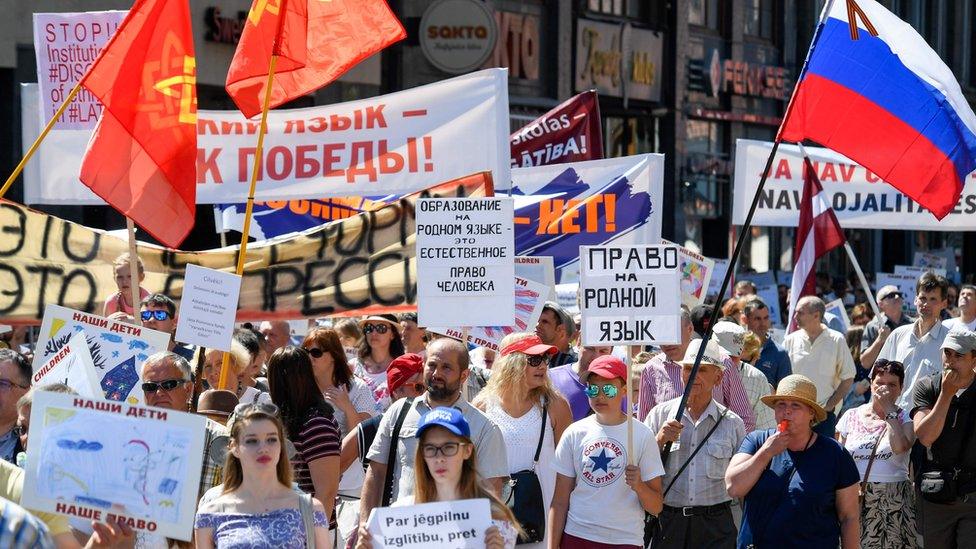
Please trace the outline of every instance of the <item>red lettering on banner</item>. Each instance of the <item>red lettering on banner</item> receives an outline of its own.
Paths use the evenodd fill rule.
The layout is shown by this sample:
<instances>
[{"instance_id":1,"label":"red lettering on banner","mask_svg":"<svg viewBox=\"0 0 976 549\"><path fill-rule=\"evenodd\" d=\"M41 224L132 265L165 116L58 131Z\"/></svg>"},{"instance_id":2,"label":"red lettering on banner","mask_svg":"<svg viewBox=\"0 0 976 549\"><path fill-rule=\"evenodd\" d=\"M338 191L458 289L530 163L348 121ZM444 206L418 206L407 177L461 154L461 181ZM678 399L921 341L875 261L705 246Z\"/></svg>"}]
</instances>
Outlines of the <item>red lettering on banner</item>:
<instances>
[{"instance_id":1,"label":"red lettering on banner","mask_svg":"<svg viewBox=\"0 0 976 549\"><path fill-rule=\"evenodd\" d=\"M537 234L558 234L558 222L563 210L565 200L559 199L542 200L539 204L539 222Z\"/></svg>"},{"instance_id":2,"label":"red lettering on banner","mask_svg":"<svg viewBox=\"0 0 976 549\"><path fill-rule=\"evenodd\" d=\"M208 174L210 175L210 180L214 183L223 183L217 162L217 158L222 149L220 148L215 148L207 156L207 151L203 149L198 149L197 154L197 184L206 183Z\"/></svg>"},{"instance_id":3,"label":"red lettering on banner","mask_svg":"<svg viewBox=\"0 0 976 549\"><path fill-rule=\"evenodd\" d=\"M784 178L788 179L792 179L791 171L789 161L786 159L780 159L776 167L775 175L773 177L776 179Z\"/></svg>"},{"instance_id":4,"label":"red lettering on banner","mask_svg":"<svg viewBox=\"0 0 976 549\"><path fill-rule=\"evenodd\" d=\"M338 156L338 152L344 149L344 144L325 144L323 147L323 159L322 166L324 177L342 177L346 173L344 169L335 167L335 165L341 162L341 158Z\"/></svg>"},{"instance_id":5,"label":"red lettering on banner","mask_svg":"<svg viewBox=\"0 0 976 549\"><path fill-rule=\"evenodd\" d=\"M368 141L352 142L350 166L346 173L346 180L349 184L355 182L355 178L360 174L364 174L368 177L370 182L376 182L378 175L373 160L374 155L373 148L373 142ZM360 155L362 159L360 162Z\"/></svg>"},{"instance_id":6,"label":"red lettering on banner","mask_svg":"<svg viewBox=\"0 0 976 549\"><path fill-rule=\"evenodd\" d=\"M856 168L857 167L853 165L841 164L839 166L841 173L841 177L844 182L848 183L851 181Z\"/></svg>"},{"instance_id":7,"label":"red lettering on banner","mask_svg":"<svg viewBox=\"0 0 976 549\"><path fill-rule=\"evenodd\" d=\"M209 119L199 118L198 116L197 131L198 135L207 135L208 133L212 135L219 135L218 127L216 121Z\"/></svg>"},{"instance_id":8,"label":"red lettering on banner","mask_svg":"<svg viewBox=\"0 0 976 549\"><path fill-rule=\"evenodd\" d=\"M832 163L825 163L823 171L820 177L821 182L837 182L837 178L836 171Z\"/></svg>"},{"instance_id":9,"label":"red lettering on banner","mask_svg":"<svg viewBox=\"0 0 976 549\"><path fill-rule=\"evenodd\" d=\"M267 170L269 177L273 180L280 181L290 177L292 175L293 161L291 150L284 146L274 146L269 151L267 161Z\"/></svg>"},{"instance_id":10,"label":"red lettering on banner","mask_svg":"<svg viewBox=\"0 0 976 549\"><path fill-rule=\"evenodd\" d=\"M867 169L865 169L865 178L867 182L872 183L876 183L881 181L880 177L876 176L874 173Z\"/></svg>"},{"instance_id":11,"label":"red lettering on banner","mask_svg":"<svg viewBox=\"0 0 976 549\"><path fill-rule=\"evenodd\" d=\"M320 172L320 164L316 158L309 157L316 152L316 145L301 145L296 148L296 161L295 159L296 174L298 178L311 178L317 176Z\"/></svg>"}]
</instances>

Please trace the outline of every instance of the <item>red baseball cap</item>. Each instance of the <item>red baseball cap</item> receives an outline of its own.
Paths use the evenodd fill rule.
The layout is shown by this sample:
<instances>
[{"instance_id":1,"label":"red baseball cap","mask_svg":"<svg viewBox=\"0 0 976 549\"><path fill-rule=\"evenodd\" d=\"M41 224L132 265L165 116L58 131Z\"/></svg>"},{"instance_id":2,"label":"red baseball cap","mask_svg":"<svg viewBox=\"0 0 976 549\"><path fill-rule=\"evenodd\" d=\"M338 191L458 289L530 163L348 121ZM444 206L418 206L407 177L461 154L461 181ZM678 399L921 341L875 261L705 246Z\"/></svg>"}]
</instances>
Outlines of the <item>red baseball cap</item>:
<instances>
[{"instance_id":1,"label":"red baseball cap","mask_svg":"<svg viewBox=\"0 0 976 549\"><path fill-rule=\"evenodd\" d=\"M423 359L420 355L412 353L407 353L396 358L391 362L387 370L387 387L390 394L402 386L411 378L423 370Z\"/></svg>"},{"instance_id":2,"label":"red baseball cap","mask_svg":"<svg viewBox=\"0 0 976 549\"><path fill-rule=\"evenodd\" d=\"M506 346L500 350L500 356L506 356L515 352L521 352L528 355L541 355L546 354L550 355L555 355L558 351L555 346L544 344L536 334L520 339Z\"/></svg>"},{"instance_id":3,"label":"red baseball cap","mask_svg":"<svg viewBox=\"0 0 976 549\"><path fill-rule=\"evenodd\" d=\"M585 384L591 374L595 374L607 379L612 379L617 378L626 381L627 369L623 361L619 358L611 354L607 355L603 355L593 360L589 365L588 369L580 377L581 382Z\"/></svg>"}]
</instances>

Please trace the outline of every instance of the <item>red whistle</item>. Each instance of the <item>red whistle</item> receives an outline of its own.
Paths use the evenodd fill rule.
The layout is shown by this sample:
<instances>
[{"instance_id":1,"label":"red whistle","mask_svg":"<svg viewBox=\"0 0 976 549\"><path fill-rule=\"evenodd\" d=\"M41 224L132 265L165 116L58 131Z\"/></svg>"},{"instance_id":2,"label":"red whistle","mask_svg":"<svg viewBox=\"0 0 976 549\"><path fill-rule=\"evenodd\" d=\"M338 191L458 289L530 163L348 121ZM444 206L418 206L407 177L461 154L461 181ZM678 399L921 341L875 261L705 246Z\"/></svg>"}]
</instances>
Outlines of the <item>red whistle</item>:
<instances>
[{"instance_id":1,"label":"red whistle","mask_svg":"<svg viewBox=\"0 0 976 549\"><path fill-rule=\"evenodd\" d=\"M779 433L785 433L789 426L789 421L787 420L783 420L778 424L777 429Z\"/></svg>"}]
</instances>

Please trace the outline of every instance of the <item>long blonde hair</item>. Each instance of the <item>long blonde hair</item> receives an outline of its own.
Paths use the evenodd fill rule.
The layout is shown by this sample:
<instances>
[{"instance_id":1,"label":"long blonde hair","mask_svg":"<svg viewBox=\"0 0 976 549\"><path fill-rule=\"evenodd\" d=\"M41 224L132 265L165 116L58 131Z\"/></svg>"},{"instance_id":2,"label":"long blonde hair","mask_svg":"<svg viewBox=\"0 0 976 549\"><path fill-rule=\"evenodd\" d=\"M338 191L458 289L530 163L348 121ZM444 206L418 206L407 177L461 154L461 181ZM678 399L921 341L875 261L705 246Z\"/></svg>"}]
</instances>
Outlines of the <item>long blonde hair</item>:
<instances>
[{"instance_id":1,"label":"long blonde hair","mask_svg":"<svg viewBox=\"0 0 976 549\"><path fill-rule=\"evenodd\" d=\"M285 486L291 488L293 475L291 465L287 455L283 424L281 419L276 415L263 410L258 406L251 406L240 413L232 416L230 424L230 436L232 443L236 445L240 444L241 432L245 424L255 421L266 420L270 421L276 426L280 447L276 468L278 482ZM240 460L228 449L223 472L223 493L225 494L233 491L242 485L243 473Z\"/></svg>"},{"instance_id":2,"label":"long blonde hair","mask_svg":"<svg viewBox=\"0 0 976 549\"><path fill-rule=\"evenodd\" d=\"M474 405L478 406L492 400L499 400L502 394L510 394L517 390L521 391L526 383L526 372L528 368L528 355L521 352L514 352L504 356L498 356L492 365L491 374L487 384L474 400ZM547 373L544 384L529 391L528 399L540 405L553 401L559 398ZM502 349L511 344L530 337L534 338L535 334L522 332L510 334L501 340L498 347Z\"/></svg>"},{"instance_id":3,"label":"long blonde hair","mask_svg":"<svg viewBox=\"0 0 976 549\"><path fill-rule=\"evenodd\" d=\"M434 428L442 429L471 447L471 455L463 461L457 492L461 499L474 499L483 498L488 499L491 509L491 515L493 519L507 521L511 523L520 536L525 533L511 509L494 494L483 487L480 477L475 467L477 460L475 446L469 437L459 436L440 427L431 427L426 430L418 442L415 454L415 474L414 503L419 503L437 502L437 494L436 485L423 455L423 442L430 430Z\"/></svg>"}]
</instances>

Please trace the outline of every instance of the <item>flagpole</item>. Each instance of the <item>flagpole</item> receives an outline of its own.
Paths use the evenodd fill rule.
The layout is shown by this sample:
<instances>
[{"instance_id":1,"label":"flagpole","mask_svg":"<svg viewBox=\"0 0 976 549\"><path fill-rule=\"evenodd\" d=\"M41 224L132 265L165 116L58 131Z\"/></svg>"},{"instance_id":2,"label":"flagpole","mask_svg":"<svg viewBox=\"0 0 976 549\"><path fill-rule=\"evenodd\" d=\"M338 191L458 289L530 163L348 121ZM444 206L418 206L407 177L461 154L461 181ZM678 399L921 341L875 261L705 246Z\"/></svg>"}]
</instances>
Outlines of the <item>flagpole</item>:
<instances>
[{"instance_id":1,"label":"flagpole","mask_svg":"<svg viewBox=\"0 0 976 549\"><path fill-rule=\"evenodd\" d=\"M141 326L142 324L140 312L140 290L138 264L137 248L135 236L135 228L133 220L127 216L126 218L127 224L129 259L130 285L131 298L133 306L133 316L135 320L135 324Z\"/></svg>"},{"instance_id":2,"label":"flagpole","mask_svg":"<svg viewBox=\"0 0 976 549\"><path fill-rule=\"evenodd\" d=\"M85 79L81 79L76 83L58 109L26 152L19 163L0 189L0 198L2 198L16 179L20 176L27 163L32 157L42 142L53 128L54 124L59 120L68 106L78 94Z\"/></svg>"},{"instance_id":3,"label":"flagpole","mask_svg":"<svg viewBox=\"0 0 976 549\"><path fill-rule=\"evenodd\" d=\"M632 379L632 360L629 347L625 347L627 351L625 355L626 377L625 381L626 401L627 406L625 411L627 424L627 445L628 465L635 465L635 458L633 448L633 417Z\"/></svg>"},{"instance_id":4,"label":"flagpole","mask_svg":"<svg viewBox=\"0 0 976 549\"><path fill-rule=\"evenodd\" d=\"M258 175L262 164L264 139L267 132L267 120L270 107L275 70L278 54L272 53L270 60L269 69L262 109L261 121L258 132L258 138L247 200L241 241L236 270L236 275L243 275L246 258L249 230L253 209L253 205ZM223 353L223 357L218 385L220 389L228 389L229 379L229 367L230 353Z\"/></svg>"}]
</instances>

